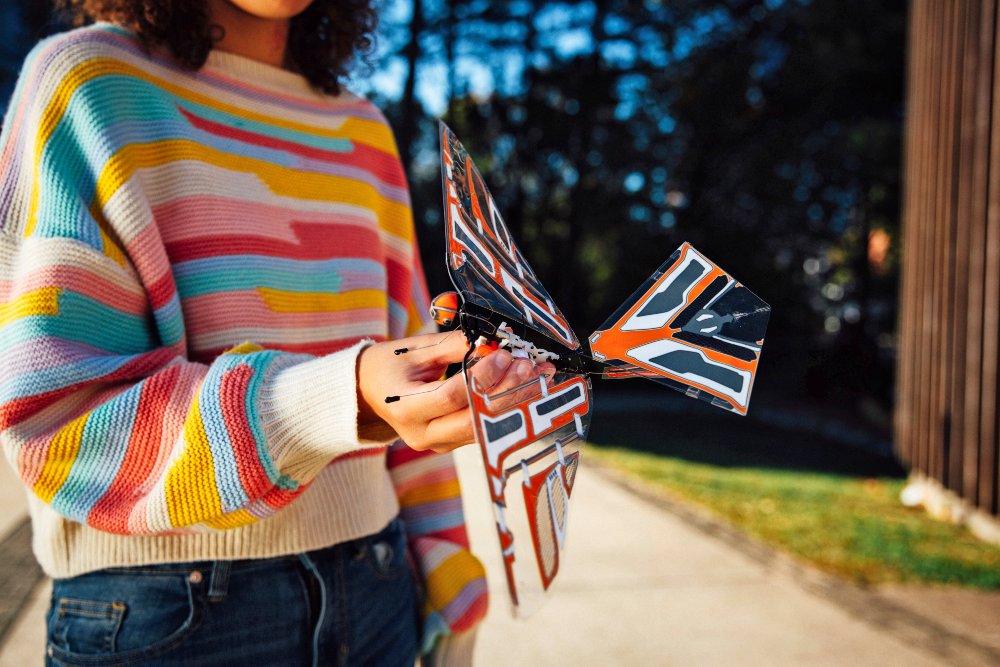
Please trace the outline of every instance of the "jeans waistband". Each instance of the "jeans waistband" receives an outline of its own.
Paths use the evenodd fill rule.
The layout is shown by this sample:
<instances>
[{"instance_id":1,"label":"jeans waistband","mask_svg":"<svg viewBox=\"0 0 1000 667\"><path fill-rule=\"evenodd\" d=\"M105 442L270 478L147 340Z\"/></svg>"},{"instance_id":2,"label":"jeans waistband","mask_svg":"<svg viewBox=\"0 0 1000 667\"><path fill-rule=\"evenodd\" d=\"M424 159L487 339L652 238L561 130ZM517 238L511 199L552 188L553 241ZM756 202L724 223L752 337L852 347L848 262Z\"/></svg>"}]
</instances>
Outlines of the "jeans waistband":
<instances>
[{"instance_id":1,"label":"jeans waistband","mask_svg":"<svg viewBox=\"0 0 1000 667\"><path fill-rule=\"evenodd\" d=\"M224 590L231 572L273 567L276 563L288 562L301 563L301 553L293 553L279 556L255 559L221 560L204 560L181 562L159 563L107 568L101 572L130 572L185 573L197 570L212 573L210 582L217 580L219 588ZM342 554L350 556L365 552L371 543L381 540L402 529L401 520L397 517L392 520L379 532L322 548L305 552L311 560L317 560Z\"/></svg>"}]
</instances>

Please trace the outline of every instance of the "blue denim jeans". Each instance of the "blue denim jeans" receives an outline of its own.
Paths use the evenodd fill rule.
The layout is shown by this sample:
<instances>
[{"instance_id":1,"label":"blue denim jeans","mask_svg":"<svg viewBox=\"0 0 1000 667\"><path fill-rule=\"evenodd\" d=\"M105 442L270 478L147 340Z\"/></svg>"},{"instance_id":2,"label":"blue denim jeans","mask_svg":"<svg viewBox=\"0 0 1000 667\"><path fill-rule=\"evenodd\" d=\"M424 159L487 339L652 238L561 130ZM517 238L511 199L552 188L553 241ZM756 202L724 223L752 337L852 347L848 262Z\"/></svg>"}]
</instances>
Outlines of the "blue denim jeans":
<instances>
[{"instance_id":1,"label":"blue denim jeans","mask_svg":"<svg viewBox=\"0 0 1000 667\"><path fill-rule=\"evenodd\" d=\"M417 608L415 587L405 551L405 536L398 518L378 534L315 551L279 558L237 561L209 561L108 569L54 581L52 601L47 620L48 637L46 665L67 667L156 666L267 667L333 665L413 666L417 654Z\"/></svg>"}]
</instances>

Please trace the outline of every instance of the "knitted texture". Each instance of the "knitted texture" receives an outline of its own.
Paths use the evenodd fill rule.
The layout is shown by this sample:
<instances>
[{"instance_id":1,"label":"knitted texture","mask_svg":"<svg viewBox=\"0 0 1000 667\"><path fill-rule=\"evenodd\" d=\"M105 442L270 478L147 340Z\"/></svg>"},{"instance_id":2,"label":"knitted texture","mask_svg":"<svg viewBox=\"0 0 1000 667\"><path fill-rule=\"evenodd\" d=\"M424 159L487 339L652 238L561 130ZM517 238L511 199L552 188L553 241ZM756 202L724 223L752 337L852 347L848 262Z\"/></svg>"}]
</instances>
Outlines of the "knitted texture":
<instances>
[{"instance_id":1,"label":"knitted texture","mask_svg":"<svg viewBox=\"0 0 1000 667\"><path fill-rule=\"evenodd\" d=\"M27 59L0 136L0 438L5 454L31 492L36 555L51 576L68 576L103 567L173 560L263 557L316 548L378 531L398 511L384 457L391 432L358 434L355 361L364 345L426 330L427 296L416 253L407 187L391 131L378 109L355 95L323 96L295 74L216 51L196 74L179 68L165 56L143 52L129 32L104 24L59 35L40 44ZM420 519L446 522L455 545L467 547L452 459L413 454L412 460L432 460L449 489L406 506L427 505Z\"/></svg>"},{"instance_id":2,"label":"knitted texture","mask_svg":"<svg viewBox=\"0 0 1000 667\"><path fill-rule=\"evenodd\" d=\"M441 457L428 457L412 450L400 442L391 447L388 454L389 466L400 504L400 515L406 525L410 548L420 569L425 586L423 651L428 653L442 636L469 631L486 615L488 604L485 574L482 564L470 553L457 478L452 460Z\"/></svg>"}]
</instances>

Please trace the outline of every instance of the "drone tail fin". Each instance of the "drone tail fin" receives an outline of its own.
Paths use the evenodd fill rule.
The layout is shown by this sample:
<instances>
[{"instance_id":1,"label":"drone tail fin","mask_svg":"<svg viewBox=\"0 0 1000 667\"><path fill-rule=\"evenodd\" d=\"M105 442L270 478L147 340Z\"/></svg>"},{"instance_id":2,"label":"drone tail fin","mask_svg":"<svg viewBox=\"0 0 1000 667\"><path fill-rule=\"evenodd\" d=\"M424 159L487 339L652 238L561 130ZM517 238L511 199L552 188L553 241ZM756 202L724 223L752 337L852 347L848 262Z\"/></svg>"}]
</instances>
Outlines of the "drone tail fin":
<instances>
[{"instance_id":1,"label":"drone tail fin","mask_svg":"<svg viewBox=\"0 0 1000 667\"><path fill-rule=\"evenodd\" d=\"M742 414L746 414L771 307L685 241L671 256L589 339L592 356L606 365L604 375L609 378L646 377L722 408Z\"/></svg>"}]
</instances>

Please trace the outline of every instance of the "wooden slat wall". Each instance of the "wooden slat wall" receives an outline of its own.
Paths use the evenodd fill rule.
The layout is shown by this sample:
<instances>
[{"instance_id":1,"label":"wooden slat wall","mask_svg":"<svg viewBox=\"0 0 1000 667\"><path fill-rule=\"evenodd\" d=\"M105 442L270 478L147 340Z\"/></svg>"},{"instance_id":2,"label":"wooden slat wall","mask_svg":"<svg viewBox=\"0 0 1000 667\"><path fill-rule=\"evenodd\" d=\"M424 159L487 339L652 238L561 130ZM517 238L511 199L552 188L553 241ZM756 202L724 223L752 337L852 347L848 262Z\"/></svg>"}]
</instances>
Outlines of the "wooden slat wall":
<instances>
[{"instance_id":1,"label":"wooden slat wall","mask_svg":"<svg viewBox=\"0 0 1000 667\"><path fill-rule=\"evenodd\" d=\"M903 242L899 358L895 423L897 451L904 462L985 511L997 515L1000 480L998 381L1000 357L1000 48L1000 26L997 21L999 0L912 0L910 11L907 110L904 163Z\"/></svg>"}]
</instances>

